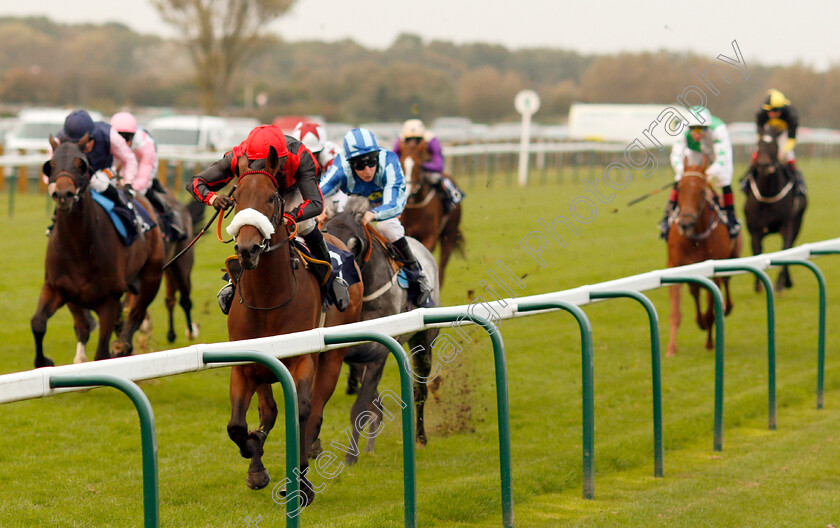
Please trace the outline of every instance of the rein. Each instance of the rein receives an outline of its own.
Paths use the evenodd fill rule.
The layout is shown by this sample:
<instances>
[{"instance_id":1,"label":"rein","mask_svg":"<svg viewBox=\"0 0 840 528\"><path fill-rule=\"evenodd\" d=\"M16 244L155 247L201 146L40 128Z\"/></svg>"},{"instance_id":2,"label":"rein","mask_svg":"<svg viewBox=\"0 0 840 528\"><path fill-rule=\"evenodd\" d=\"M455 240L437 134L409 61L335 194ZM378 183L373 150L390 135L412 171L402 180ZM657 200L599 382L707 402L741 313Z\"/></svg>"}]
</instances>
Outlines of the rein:
<instances>
[{"instance_id":1,"label":"rein","mask_svg":"<svg viewBox=\"0 0 840 528\"><path fill-rule=\"evenodd\" d=\"M761 194L760 190L758 188L752 170L748 175L748 180L752 194L753 194L757 201L767 204L775 203L786 197L793 187L793 181L789 180L787 184L783 187L779 193L771 197L767 197Z\"/></svg>"}]
</instances>

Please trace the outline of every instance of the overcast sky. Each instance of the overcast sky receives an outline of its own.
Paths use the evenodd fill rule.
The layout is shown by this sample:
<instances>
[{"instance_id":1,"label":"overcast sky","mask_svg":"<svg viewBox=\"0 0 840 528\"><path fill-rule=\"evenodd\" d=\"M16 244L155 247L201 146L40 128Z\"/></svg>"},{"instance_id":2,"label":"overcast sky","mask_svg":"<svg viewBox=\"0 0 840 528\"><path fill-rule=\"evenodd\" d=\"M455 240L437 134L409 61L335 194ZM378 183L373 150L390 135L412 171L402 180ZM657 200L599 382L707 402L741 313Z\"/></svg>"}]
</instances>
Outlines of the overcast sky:
<instances>
[{"instance_id":1,"label":"overcast sky","mask_svg":"<svg viewBox=\"0 0 840 528\"><path fill-rule=\"evenodd\" d=\"M747 63L784 64L800 61L821 69L840 63L840 2L828 0L782 1L707 0L696 2L657 0L638 2L611 0L582 0L575 2L560 0L428 0L416 1L390 0L298 0L292 11L271 26L270 30L292 41L311 39L333 41L348 37L368 47L385 48L402 32L415 33L426 40L439 39L457 43L476 42L496 43L515 49L526 47L547 47L571 49L586 53L657 50L692 51L712 56L722 53L732 56L731 40L737 40ZM1 1L0 15L23 15L42 14L64 22L121 22L140 32L173 36L173 31L164 24L148 0L36 0L27 2Z\"/></svg>"}]
</instances>

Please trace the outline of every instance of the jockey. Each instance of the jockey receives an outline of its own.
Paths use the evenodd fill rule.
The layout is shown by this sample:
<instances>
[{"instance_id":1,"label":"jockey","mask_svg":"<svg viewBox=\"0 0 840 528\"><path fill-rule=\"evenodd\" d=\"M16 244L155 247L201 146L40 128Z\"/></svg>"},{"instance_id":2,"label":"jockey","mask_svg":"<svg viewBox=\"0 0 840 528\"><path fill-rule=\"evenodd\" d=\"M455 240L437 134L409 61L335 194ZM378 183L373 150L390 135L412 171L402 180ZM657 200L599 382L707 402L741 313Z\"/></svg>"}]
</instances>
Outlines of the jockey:
<instances>
[{"instance_id":1,"label":"jockey","mask_svg":"<svg viewBox=\"0 0 840 528\"><path fill-rule=\"evenodd\" d=\"M299 140L311 151L318 161L319 169L319 181L332 165L339 152L339 148L335 143L328 141L325 129L321 126L315 123L307 121L301 121L295 127L291 134L292 137ZM348 197L343 192L339 191L333 196L333 201L336 211L342 211Z\"/></svg>"},{"instance_id":2,"label":"jockey","mask_svg":"<svg viewBox=\"0 0 840 528\"><path fill-rule=\"evenodd\" d=\"M366 196L372 207L362 218L362 224L366 226L372 221L378 222L377 229L389 243L393 244L402 255L407 278L410 282L409 291L412 303L418 307L432 306L431 290L424 273L412 252L405 237L405 230L399 219L407 201L405 181L398 157L392 152L379 146L373 132L363 128L355 128L344 136L344 153L340 154L325 175L320 186L324 196L328 197L340 190L350 195Z\"/></svg>"},{"instance_id":3,"label":"jockey","mask_svg":"<svg viewBox=\"0 0 840 528\"><path fill-rule=\"evenodd\" d=\"M316 227L315 217L323 210L323 200L318 184L318 165L310 151L300 142L292 137L284 135L279 127L272 125L262 125L253 129L245 140L222 158L195 176L187 184L186 189L202 202L221 211L230 207L234 202L230 197L216 193L237 176L238 160L244 155L251 161L267 158L270 148L274 147L281 159L281 171L278 175L279 190L288 206L294 206L290 213L296 222L299 233L316 259L330 263L330 256L321 232ZM349 305L348 285L340 276L325 285L327 294L341 312ZM227 284L218 294L220 305L224 314L228 312L234 291L232 284ZM326 266L313 266L312 270L318 277L320 285L325 283Z\"/></svg>"},{"instance_id":4,"label":"jockey","mask_svg":"<svg viewBox=\"0 0 840 528\"><path fill-rule=\"evenodd\" d=\"M137 175L132 184L133 189L143 194L167 222L173 231L172 235L175 240L180 240L186 237L186 232L178 216L173 211L171 206L161 195L168 192L156 178L159 163L155 141L143 128L138 126L136 118L130 112L120 112L113 115L110 121L110 126L122 136L138 160L138 168Z\"/></svg>"},{"instance_id":5,"label":"jockey","mask_svg":"<svg viewBox=\"0 0 840 528\"><path fill-rule=\"evenodd\" d=\"M786 162L795 178L795 183L798 191L804 195L806 191L804 182L801 173L797 170L794 150L799 119L797 111L783 93L775 89L770 89L767 93L767 97L756 115L756 121L759 138L765 125L769 125L779 131L778 142L779 161ZM751 165L755 164L757 156L757 150L752 154ZM746 178L742 182L742 189L746 190Z\"/></svg>"},{"instance_id":6,"label":"jockey","mask_svg":"<svg viewBox=\"0 0 840 528\"><path fill-rule=\"evenodd\" d=\"M400 159L401 151L400 145L401 141L418 143L425 139L430 159L423 164L422 168L431 184L438 189L443 197L445 213L449 211L463 199L463 194L451 178L441 176L444 169L444 159L440 142L432 132L426 129L422 121L418 119L408 119L404 124L399 138L395 144L394 151Z\"/></svg>"},{"instance_id":7,"label":"jockey","mask_svg":"<svg viewBox=\"0 0 840 528\"><path fill-rule=\"evenodd\" d=\"M79 142L86 134L91 140L82 148L88 159L91 189L101 194L122 207L133 210L131 201L123 197L112 184L114 159L122 165L122 175L125 182L129 186L135 181L138 170L137 159L123 137L110 124L103 122L94 122L86 110L76 110L66 117L62 130L58 132L57 139L61 142ZM140 222L135 213L135 222L140 233ZM53 225L47 229L47 236L51 232Z\"/></svg>"},{"instance_id":8,"label":"jockey","mask_svg":"<svg viewBox=\"0 0 840 528\"><path fill-rule=\"evenodd\" d=\"M690 109L685 133L680 135L673 146L670 160L675 173L675 183L666 205L664 218L660 224L661 237L667 241L669 229L669 218L677 206L678 191L676 186L683 176L686 157L690 165L702 165L704 156L708 158L710 164L706 170L706 176L721 188L723 205L730 237L734 240L741 228L734 209L734 199L731 187L733 168L732 147L726 126L719 118L713 117L707 108L700 106L695 106Z\"/></svg>"}]
</instances>

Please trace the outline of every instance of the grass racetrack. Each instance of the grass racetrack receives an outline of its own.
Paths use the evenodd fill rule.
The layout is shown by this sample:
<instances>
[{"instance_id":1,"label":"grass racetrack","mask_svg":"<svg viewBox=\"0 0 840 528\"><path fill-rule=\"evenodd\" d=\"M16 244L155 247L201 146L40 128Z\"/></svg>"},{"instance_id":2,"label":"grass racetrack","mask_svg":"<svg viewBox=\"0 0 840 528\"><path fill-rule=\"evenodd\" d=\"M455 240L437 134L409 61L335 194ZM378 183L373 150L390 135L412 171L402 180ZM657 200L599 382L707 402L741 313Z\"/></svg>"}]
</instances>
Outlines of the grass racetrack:
<instances>
[{"instance_id":1,"label":"grass racetrack","mask_svg":"<svg viewBox=\"0 0 840 528\"><path fill-rule=\"evenodd\" d=\"M582 499L580 346L578 329L571 316L560 312L501 322L500 328L506 347L510 393L516 526L527 527L813 527L840 526L840 336L840 267L835 256L813 259L825 275L828 288L825 410L815 409L818 289L813 275L802 267L791 268L795 288L776 298L778 430L768 431L765 297L752 292L753 277L742 275L731 280L735 310L726 320L724 451L713 451L714 358L694 320L692 301L685 292L678 356L662 359L665 478L653 478L650 352L646 314L634 300L615 300L584 307L593 325L595 361L595 500ZM447 305L471 303L479 294L490 300L480 283L501 259L526 285L520 296L572 288L665 267L666 250L656 228L666 196L665 192L629 208L622 207L631 199L667 182L672 173L664 168L647 180L638 171L619 192L598 184L604 204L580 182L547 178L525 188L478 185L467 188L462 227L467 237L467 258L451 259L442 301ZM141 525L143 513L140 437L136 412L127 398L113 389L99 389L0 406L0 527L120 527ZM158 439L162 527L239 527L261 518L259 526L284 526L284 508L273 501L272 486L254 493L245 486L247 464L224 431L230 413L227 368L139 383L154 407ZM490 343L483 331L470 327L471 340L452 362L442 364L442 383L426 407L428 445L417 450L418 525L425 527L501 526L494 378ZM41 194L15 195L14 216L3 216L3 272L0 278L0 343L0 374L33 368L34 346L29 326L43 278L44 232L52 207ZM397 420L386 422L373 454L362 453L358 465L343 468L335 479L312 478L319 491L315 503L302 512L302 527L403 527L401 428ZM226 321L216 304L223 260L232 250L209 235L199 242L193 279L194 318L201 326L200 342L227 341ZM836 200L840 193L836 160L801 161L809 186L809 205L798 244L840 237ZM598 208L583 222L574 222L580 234L562 231L567 247L548 236L541 266L518 242L559 215L570 218L569 206L583 195ZM327 408L321 437L325 448L340 454L330 443L344 443L352 397L344 395L345 374ZM70 313L63 308L49 322L44 351L59 365L72 362L75 344ZM171 346L165 341L165 309L161 293L151 307L154 326L146 351L186 346L183 314L176 314L177 341ZM282 408L267 443L264 461L275 483L284 477ZM648 292L658 311L664 352L668 329L667 288ZM397 369L390 360L380 388L399 392ZM765 251L779 250L779 236L766 239ZM249 424L256 423L256 405L251 406ZM740 218L744 195L736 190ZM92 357L96 338L92 335L87 354ZM576 212L585 217L590 209L580 204Z\"/></svg>"}]
</instances>

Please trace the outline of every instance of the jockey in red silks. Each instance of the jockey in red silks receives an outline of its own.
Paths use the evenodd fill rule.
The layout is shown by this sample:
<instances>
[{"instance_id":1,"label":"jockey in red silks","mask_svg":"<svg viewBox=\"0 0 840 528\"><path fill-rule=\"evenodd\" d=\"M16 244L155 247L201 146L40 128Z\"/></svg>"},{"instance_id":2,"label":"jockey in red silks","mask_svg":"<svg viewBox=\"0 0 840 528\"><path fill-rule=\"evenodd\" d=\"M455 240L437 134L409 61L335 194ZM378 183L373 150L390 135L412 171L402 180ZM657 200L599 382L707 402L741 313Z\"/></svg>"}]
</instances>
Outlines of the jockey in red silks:
<instances>
[{"instance_id":1,"label":"jockey in red silks","mask_svg":"<svg viewBox=\"0 0 840 528\"><path fill-rule=\"evenodd\" d=\"M318 185L318 164L311 152L298 140L290 136L285 136L279 127L272 125L262 125L252 130L244 141L189 181L186 188L197 199L221 211L233 205L233 199L217 193L238 175L238 161L243 156L252 161L267 158L271 147L275 149L281 160L281 169L278 173L276 183L287 206L292 208L290 213L297 223L298 234L302 236L315 258L330 263L330 256L321 232L316 227L315 217L323 211L323 198ZM349 303L347 284L343 279L337 277L326 284L327 294L340 310L344 311ZM228 284L219 293L220 304L226 314L233 297L233 286ZM323 285L326 267L313 265L313 270Z\"/></svg>"}]
</instances>

